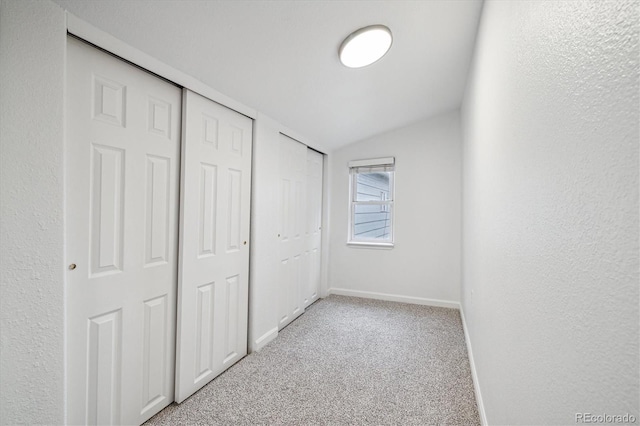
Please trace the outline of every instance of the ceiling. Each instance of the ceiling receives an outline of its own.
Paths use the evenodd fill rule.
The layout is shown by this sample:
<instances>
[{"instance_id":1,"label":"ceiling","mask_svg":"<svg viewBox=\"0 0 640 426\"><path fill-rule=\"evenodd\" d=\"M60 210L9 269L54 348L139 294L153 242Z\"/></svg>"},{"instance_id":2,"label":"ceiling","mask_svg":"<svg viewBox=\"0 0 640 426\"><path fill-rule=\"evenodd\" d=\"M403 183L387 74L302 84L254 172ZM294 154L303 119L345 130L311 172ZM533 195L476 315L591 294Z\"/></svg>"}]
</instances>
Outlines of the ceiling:
<instances>
[{"instance_id":1,"label":"ceiling","mask_svg":"<svg viewBox=\"0 0 640 426\"><path fill-rule=\"evenodd\" d=\"M473 51L481 7L481 0L365 1L303 1L216 1L170 0L160 1L52 0L75 15L132 46L200 80L218 91L259 111L327 148L332 149L459 107ZM341 65L338 58L338 49L343 39L356 29L373 24L384 24L391 29L394 39L391 51L378 62L362 69L350 69Z\"/></svg>"}]
</instances>

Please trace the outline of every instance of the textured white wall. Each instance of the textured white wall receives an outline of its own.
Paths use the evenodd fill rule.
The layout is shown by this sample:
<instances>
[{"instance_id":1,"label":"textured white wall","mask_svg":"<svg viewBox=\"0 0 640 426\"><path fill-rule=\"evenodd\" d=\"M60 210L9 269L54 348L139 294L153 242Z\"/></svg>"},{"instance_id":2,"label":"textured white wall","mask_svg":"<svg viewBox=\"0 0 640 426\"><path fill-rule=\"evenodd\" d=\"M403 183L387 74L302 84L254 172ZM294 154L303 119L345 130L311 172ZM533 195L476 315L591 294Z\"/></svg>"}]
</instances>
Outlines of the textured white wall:
<instances>
[{"instance_id":1,"label":"textured white wall","mask_svg":"<svg viewBox=\"0 0 640 426\"><path fill-rule=\"evenodd\" d=\"M331 219L329 288L344 294L368 292L399 296L398 300L426 303L436 300L457 303L460 297L461 216L461 142L459 114L455 111L353 144L332 153ZM350 160L384 157L393 155L396 159L395 196L395 248L389 249L356 248L346 246L348 226L348 164Z\"/></svg>"},{"instance_id":2,"label":"textured white wall","mask_svg":"<svg viewBox=\"0 0 640 426\"><path fill-rule=\"evenodd\" d=\"M0 333L0 423L5 424L60 424L64 422L63 383L64 354L63 331L64 312L63 303L63 113L64 56L66 40L63 10L51 2L2 0L0 4L0 130L0 256L1 260L0 299L1 328Z\"/></svg>"},{"instance_id":3,"label":"textured white wall","mask_svg":"<svg viewBox=\"0 0 640 426\"><path fill-rule=\"evenodd\" d=\"M639 212L638 1L621 0L597 2L487 1L484 6L474 60L463 105L463 304L484 404L489 424L575 424L575 412L638 415L639 393Z\"/></svg>"}]
</instances>

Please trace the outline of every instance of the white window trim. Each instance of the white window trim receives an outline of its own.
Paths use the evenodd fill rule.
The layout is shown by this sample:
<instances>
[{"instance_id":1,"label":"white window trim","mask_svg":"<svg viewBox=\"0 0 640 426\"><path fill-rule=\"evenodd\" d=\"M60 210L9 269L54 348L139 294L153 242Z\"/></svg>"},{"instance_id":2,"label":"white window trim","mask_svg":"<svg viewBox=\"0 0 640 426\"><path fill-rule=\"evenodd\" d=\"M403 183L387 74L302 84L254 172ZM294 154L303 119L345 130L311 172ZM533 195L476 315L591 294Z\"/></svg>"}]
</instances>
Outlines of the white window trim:
<instances>
[{"instance_id":1,"label":"white window trim","mask_svg":"<svg viewBox=\"0 0 640 426\"><path fill-rule=\"evenodd\" d=\"M395 157L380 158L364 160L356 160L348 162L349 170L349 192L348 223L347 246L354 248L392 249L395 245L395 204L396 198L395 185ZM390 179L390 187L393 198L390 202L370 201L366 201L354 202L354 192L356 189L356 182L350 169L356 167L361 167L388 166L390 165L394 166L394 170ZM390 209L391 215L390 240L386 241L361 239L353 240L353 225L354 207L356 204L365 205L388 205Z\"/></svg>"}]
</instances>

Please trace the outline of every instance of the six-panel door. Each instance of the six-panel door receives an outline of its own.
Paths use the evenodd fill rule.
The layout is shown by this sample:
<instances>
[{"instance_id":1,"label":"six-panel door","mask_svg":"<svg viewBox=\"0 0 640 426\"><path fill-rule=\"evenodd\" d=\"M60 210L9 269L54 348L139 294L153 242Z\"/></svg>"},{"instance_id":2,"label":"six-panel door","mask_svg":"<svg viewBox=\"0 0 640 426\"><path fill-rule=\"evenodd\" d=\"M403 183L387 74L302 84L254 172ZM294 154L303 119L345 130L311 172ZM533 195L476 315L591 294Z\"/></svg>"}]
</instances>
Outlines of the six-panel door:
<instances>
[{"instance_id":1,"label":"six-panel door","mask_svg":"<svg viewBox=\"0 0 640 426\"><path fill-rule=\"evenodd\" d=\"M66 305L67 329L67 410L69 424L140 424L174 400L174 383L175 314L177 275L178 195L181 125L181 91L177 87L70 37L68 41L67 94L67 144L65 148L66 256L68 263Z\"/></svg>"},{"instance_id":2,"label":"six-panel door","mask_svg":"<svg viewBox=\"0 0 640 426\"><path fill-rule=\"evenodd\" d=\"M250 189L251 179L252 120L199 95L184 89L183 142L183 165L181 210L179 294L176 401L182 401L247 354Z\"/></svg>"}]
</instances>

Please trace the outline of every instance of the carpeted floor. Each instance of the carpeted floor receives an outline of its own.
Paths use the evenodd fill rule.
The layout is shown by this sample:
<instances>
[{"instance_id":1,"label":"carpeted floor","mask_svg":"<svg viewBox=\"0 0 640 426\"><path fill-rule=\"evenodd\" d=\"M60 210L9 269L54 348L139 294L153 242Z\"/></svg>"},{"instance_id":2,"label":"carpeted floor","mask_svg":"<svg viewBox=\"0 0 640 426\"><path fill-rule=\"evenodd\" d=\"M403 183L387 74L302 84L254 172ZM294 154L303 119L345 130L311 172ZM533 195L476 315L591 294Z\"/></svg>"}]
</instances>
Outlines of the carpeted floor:
<instances>
[{"instance_id":1,"label":"carpeted floor","mask_svg":"<svg viewBox=\"0 0 640 426\"><path fill-rule=\"evenodd\" d=\"M180 405L173 404L148 421L149 425L187 425L196 424L219 425L360 425L479 425L479 420L460 316L457 310L339 296L334 295L317 302L303 315L282 331L276 339L259 352L249 355Z\"/></svg>"}]
</instances>

